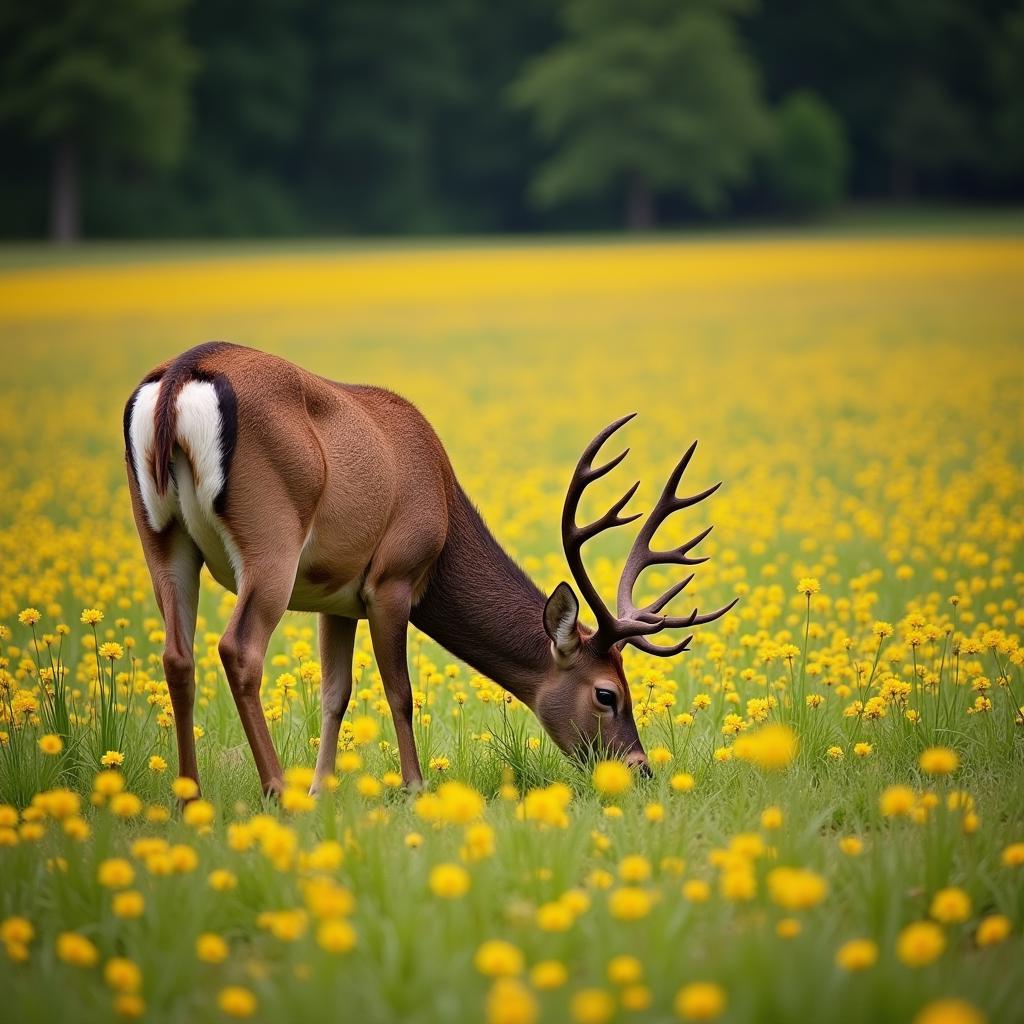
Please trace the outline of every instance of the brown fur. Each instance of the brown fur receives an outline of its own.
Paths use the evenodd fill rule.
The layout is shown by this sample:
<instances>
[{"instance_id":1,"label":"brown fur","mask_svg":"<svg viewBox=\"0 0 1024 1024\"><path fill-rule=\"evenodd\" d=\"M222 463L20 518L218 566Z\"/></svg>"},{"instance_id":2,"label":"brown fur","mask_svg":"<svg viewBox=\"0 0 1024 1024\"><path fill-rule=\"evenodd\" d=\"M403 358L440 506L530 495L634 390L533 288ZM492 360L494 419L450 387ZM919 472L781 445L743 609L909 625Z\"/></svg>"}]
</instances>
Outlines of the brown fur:
<instances>
[{"instance_id":1,"label":"brown fur","mask_svg":"<svg viewBox=\"0 0 1024 1024\"><path fill-rule=\"evenodd\" d=\"M282 774L258 700L263 661L271 634L287 607L319 612L323 685L321 746L314 789L332 769L339 728L351 691L353 620L365 616L395 724L403 777L410 784L422 781L411 728L412 703L406 656L406 631L410 620L457 655L489 675L533 708L556 743L566 752L583 753L598 742L645 766L619 652L598 652L572 616L573 643L560 652L545 631L545 598L501 549L457 483L447 455L431 426L411 403L384 389L333 383L274 356L226 343L209 343L156 368L145 380L162 382L156 408L152 469L159 489L171 486L171 468L179 458L195 462L176 440L176 403L183 387L193 379L217 382L223 420L228 399L237 430L228 451L222 438L226 483L216 505L217 517L240 554L242 570L237 581L223 564L209 566L221 584L237 592L238 601L220 644L222 661L266 791L279 790ZM194 686L193 646L198 572L205 556L178 516L158 535L148 525L129 445L129 480L134 514L167 631L165 666L177 727L181 773L196 777L191 721ZM612 711L595 702L597 684L618 694ZM134 393L125 412L126 438L135 399Z\"/></svg>"}]
</instances>

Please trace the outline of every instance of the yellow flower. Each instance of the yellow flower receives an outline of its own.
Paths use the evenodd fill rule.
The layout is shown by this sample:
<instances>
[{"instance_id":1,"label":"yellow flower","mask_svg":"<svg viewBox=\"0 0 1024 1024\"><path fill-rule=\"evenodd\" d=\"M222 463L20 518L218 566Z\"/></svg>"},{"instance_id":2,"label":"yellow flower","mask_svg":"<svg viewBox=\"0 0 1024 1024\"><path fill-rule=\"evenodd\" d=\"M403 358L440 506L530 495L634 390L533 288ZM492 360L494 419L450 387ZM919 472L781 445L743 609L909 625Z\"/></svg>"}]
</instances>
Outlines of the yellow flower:
<instances>
[{"instance_id":1,"label":"yellow flower","mask_svg":"<svg viewBox=\"0 0 1024 1024\"><path fill-rule=\"evenodd\" d=\"M526 794L517 812L517 817L533 822L542 828L567 828L569 824L567 810L572 798L572 792L565 784L555 783L548 786L532 789Z\"/></svg>"},{"instance_id":2,"label":"yellow flower","mask_svg":"<svg viewBox=\"0 0 1024 1024\"><path fill-rule=\"evenodd\" d=\"M39 610L33 607L29 607L18 613L18 621L23 625L34 626L41 618L41 614Z\"/></svg>"},{"instance_id":3,"label":"yellow flower","mask_svg":"<svg viewBox=\"0 0 1024 1024\"><path fill-rule=\"evenodd\" d=\"M782 825L783 821L783 814L781 808L774 806L770 806L762 812L760 819L761 827L766 830L771 831L779 829Z\"/></svg>"},{"instance_id":4,"label":"yellow flower","mask_svg":"<svg viewBox=\"0 0 1024 1024\"><path fill-rule=\"evenodd\" d=\"M145 902L141 893L136 890L125 890L115 894L112 899L112 910L115 916L124 919L133 919L142 916L145 908Z\"/></svg>"},{"instance_id":5,"label":"yellow flower","mask_svg":"<svg viewBox=\"0 0 1024 1024\"><path fill-rule=\"evenodd\" d=\"M718 984L707 982L696 982L687 985L677 991L674 1002L674 1008L677 1015L685 1020L711 1020L721 1015L726 1005L726 994Z\"/></svg>"},{"instance_id":6,"label":"yellow flower","mask_svg":"<svg viewBox=\"0 0 1024 1024\"><path fill-rule=\"evenodd\" d=\"M843 969L851 972L864 970L874 965L878 957L878 947L873 941L866 939L855 939L845 943L837 950L835 958L836 964Z\"/></svg>"},{"instance_id":7,"label":"yellow flower","mask_svg":"<svg viewBox=\"0 0 1024 1024\"><path fill-rule=\"evenodd\" d=\"M114 1000L114 1011L118 1016L128 1018L137 1018L142 1016L145 1011L145 1004L141 997L136 993L118 993Z\"/></svg>"},{"instance_id":8,"label":"yellow flower","mask_svg":"<svg viewBox=\"0 0 1024 1024\"><path fill-rule=\"evenodd\" d=\"M379 727L376 720L368 716L358 716L352 722L352 729L351 734L353 743L357 746L364 746L374 741L379 734Z\"/></svg>"},{"instance_id":9,"label":"yellow flower","mask_svg":"<svg viewBox=\"0 0 1024 1024\"><path fill-rule=\"evenodd\" d=\"M142 803L139 797L131 793L124 792L113 795L109 804L112 815L123 818L132 818L140 814L142 809Z\"/></svg>"},{"instance_id":10,"label":"yellow flower","mask_svg":"<svg viewBox=\"0 0 1024 1024\"><path fill-rule=\"evenodd\" d=\"M975 934L975 941L979 947L985 947L997 944L1005 940L1009 935L1012 929L1012 924L1009 918L1000 914L993 914L981 919Z\"/></svg>"},{"instance_id":11,"label":"yellow flower","mask_svg":"<svg viewBox=\"0 0 1024 1024\"><path fill-rule=\"evenodd\" d=\"M486 941L479 946L474 957L474 965L482 975L493 978L520 975L524 968L524 957L518 947L504 940L494 939Z\"/></svg>"},{"instance_id":12,"label":"yellow flower","mask_svg":"<svg viewBox=\"0 0 1024 1024\"><path fill-rule=\"evenodd\" d=\"M652 765L661 766L671 763L673 756L670 750L663 746L658 746L651 749L648 753L648 760Z\"/></svg>"},{"instance_id":13,"label":"yellow flower","mask_svg":"<svg viewBox=\"0 0 1024 1024\"><path fill-rule=\"evenodd\" d=\"M551 932L565 932L573 925L576 916L571 908L561 901L551 901L541 905L536 912L536 923L541 930Z\"/></svg>"},{"instance_id":14,"label":"yellow flower","mask_svg":"<svg viewBox=\"0 0 1024 1024\"><path fill-rule=\"evenodd\" d=\"M470 887L470 877L466 869L457 864L449 863L441 863L432 869L429 876L429 887L435 896L445 899L458 899L465 895Z\"/></svg>"},{"instance_id":15,"label":"yellow flower","mask_svg":"<svg viewBox=\"0 0 1024 1024\"><path fill-rule=\"evenodd\" d=\"M796 734L787 726L779 724L771 724L749 733L745 733L736 738L733 748L736 757L753 764L764 770L779 770L789 765L796 756L798 745Z\"/></svg>"},{"instance_id":16,"label":"yellow flower","mask_svg":"<svg viewBox=\"0 0 1024 1024\"><path fill-rule=\"evenodd\" d=\"M539 1010L536 999L527 987L518 979L511 977L499 977L494 982L488 994L486 1004L486 1024L535 1024L538 1018Z\"/></svg>"},{"instance_id":17,"label":"yellow flower","mask_svg":"<svg viewBox=\"0 0 1024 1024\"><path fill-rule=\"evenodd\" d=\"M873 750L872 744L865 742L859 742L854 745L853 749L854 755L862 759L868 757L872 754Z\"/></svg>"},{"instance_id":18,"label":"yellow flower","mask_svg":"<svg viewBox=\"0 0 1024 1024\"><path fill-rule=\"evenodd\" d=\"M465 833L465 842L460 852L463 858L470 862L482 860L492 856L495 851L495 837L494 830L487 824L483 822L478 822L467 826Z\"/></svg>"},{"instance_id":19,"label":"yellow flower","mask_svg":"<svg viewBox=\"0 0 1024 1024\"><path fill-rule=\"evenodd\" d=\"M620 996L621 1002L624 1009L631 1012L642 1012L648 1009L652 1003L653 997L649 988L641 984L627 986L621 990Z\"/></svg>"},{"instance_id":20,"label":"yellow flower","mask_svg":"<svg viewBox=\"0 0 1024 1024\"><path fill-rule=\"evenodd\" d=\"M615 760L605 760L597 763L594 767L592 774L592 782L595 790L602 796L614 797L625 793L632 784L632 772L623 762Z\"/></svg>"},{"instance_id":21,"label":"yellow flower","mask_svg":"<svg viewBox=\"0 0 1024 1024\"><path fill-rule=\"evenodd\" d=\"M808 870L788 867L781 867L771 870L767 877L769 893L774 902L789 911L807 909L816 905L824 899L829 887L824 878Z\"/></svg>"},{"instance_id":22,"label":"yellow flower","mask_svg":"<svg viewBox=\"0 0 1024 1024\"><path fill-rule=\"evenodd\" d=\"M652 803L645 806L644 811L644 815L647 820L653 823L661 822L664 818L664 809L662 805L657 803Z\"/></svg>"},{"instance_id":23,"label":"yellow flower","mask_svg":"<svg viewBox=\"0 0 1024 1024\"><path fill-rule=\"evenodd\" d=\"M801 922L795 918L787 917L779 920L776 925L776 933L780 938L787 939L794 938L799 935L802 929Z\"/></svg>"},{"instance_id":24,"label":"yellow flower","mask_svg":"<svg viewBox=\"0 0 1024 1024\"><path fill-rule=\"evenodd\" d=\"M347 921L343 919L333 919L324 921L319 925L316 937L318 945L327 952L334 954L344 954L354 948L357 943L357 934L355 928Z\"/></svg>"},{"instance_id":25,"label":"yellow flower","mask_svg":"<svg viewBox=\"0 0 1024 1024\"><path fill-rule=\"evenodd\" d=\"M229 954L228 945L221 935L214 933L206 932L201 934L196 938L195 948L197 958L203 962L211 964L218 964L224 962Z\"/></svg>"},{"instance_id":26,"label":"yellow flower","mask_svg":"<svg viewBox=\"0 0 1024 1024\"><path fill-rule=\"evenodd\" d=\"M363 797L367 799L374 799L380 796L382 790L382 786L379 780L370 775L364 774L359 777L356 781L356 788L358 793Z\"/></svg>"},{"instance_id":27,"label":"yellow flower","mask_svg":"<svg viewBox=\"0 0 1024 1024\"><path fill-rule=\"evenodd\" d=\"M110 796L120 792L124 789L124 777L117 771L113 769L106 769L97 773L93 782L94 792L102 796Z\"/></svg>"},{"instance_id":28,"label":"yellow flower","mask_svg":"<svg viewBox=\"0 0 1024 1024\"><path fill-rule=\"evenodd\" d=\"M131 960L121 957L110 958L104 968L104 980L109 987L118 993L136 993L142 985L142 976L139 967Z\"/></svg>"},{"instance_id":29,"label":"yellow flower","mask_svg":"<svg viewBox=\"0 0 1024 1024\"><path fill-rule=\"evenodd\" d=\"M1006 867L1019 867L1024 865L1024 842L1018 842L1008 846L1002 851L1001 858L1002 865Z\"/></svg>"},{"instance_id":30,"label":"yellow flower","mask_svg":"<svg viewBox=\"0 0 1024 1024\"><path fill-rule=\"evenodd\" d=\"M808 597L819 592L821 588L819 580L813 577L803 577L798 581L797 588L797 592Z\"/></svg>"},{"instance_id":31,"label":"yellow flower","mask_svg":"<svg viewBox=\"0 0 1024 1024\"><path fill-rule=\"evenodd\" d=\"M156 773L162 773L166 771L167 767L167 763L165 759L158 755L154 755L149 758L148 765L149 769Z\"/></svg>"},{"instance_id":32,"label":"yellow flower","mask_svg":"<svg viewBox=\"0 0 1024 1024\"><path fill-rule=\"evenodd\" d=\"M47 734L40 737L38 741L39 748L44 755L53 756L59 755L62 751L64 746L63 741L59 735L53 734Z\"/></svg>"},{"instance_id":33,"label":"yellow flower","mask_svg":"<svg viewBox=\"0 0 1024 1024\"><path fill-rule=\"evenodd\" d=\"M638 887L628 886L613 890L609 895L608 901L609 911L613 917L619 920L637 920L645 917L649 914L653 904L653 897L650 891Z\"/></svg>"},{"instance_id":34,"label":"yellow flower","mask_svg":"<svg viewBox=\"0 0 1024 1024\"><path fill-rule=\"evenodd\" d=\"M330 872L337 870L341 865L344 859L344 850L339 842L332 840L324 840L316 845L310 852L308 856L308 866L314 870Z\"/></svg>"},{"instance_id":35,"label":"yellow flower","mask_svg":"<svg viewBox=\"0 0 1024 1024\"><path fill-rule=\"evenodd\" d=\"M570 1004L570 1012L572 1020L577 1024L604 1024L611 1019L615 1011L615 1003L611 995L603 989L589 988L580 990L573 995Z\"/></svg>"},{"instance_id":36,"label":"yellow flower","mask_svg":"<svg viewBox=\"0 0 1024 1024\"><path fill-rule=\"evenodd\" d=\"M558 960L543 960L534 965L530 972L530 980L533 986L539 990L549 990L563 986L568 979L568 973L566 967Z\"/></svg>"},{"instance_id":37,"label":"yellow flower","mask_svg":"<svg viewBox=\"0 0 1024 1024\"><path fill-rule=\"evenodd\" d=\"M239 986L229 986L220 990L217 1001L218 1006L223 1013L232 1017L244 1018L252 1016L255 1012L258 1004L255 996L249 989Z\"/></svg>"},{"instance_id":38,"label":"yellow flower","mask_svg":"<svg viewBox=\"0 0 1024 1024\"><path fill-rule=\"evenodd\" d=\"M896 950L898 958L907 966L918 967L929 965L945 951L946 939L939 926L929 921L914 922L905 927L898 936Z\"/></svg>"},{"instance_id":39,"label":"yellow flower","mask_svg":"<svg viewBox=\"0 0 1024 1024\"><path fill-rule=\"evenodd\" d=\"M913 1024L986 1024L986 1016L974 1006L966 1001L954 998L947 998L934 1001L923 1008L914 1019Z\"/></svg>"},{"instance_id":40,"label":"yellow flower","mask_svg":"<svg viewBox=\"0 0 1024 1024\"><path fill-rule=\"evenodd\" d=\"M34 927L28 919L18 916L13 916L0 921L0 942L9 945L14 944L26 946L33 940L35 932Z\"/></svg>"},{"instance_id":41,"label":"yellow flower","mask_svg":"<svg viewBox=\"0 0 1024 1024\"><path fill-rule=\"evenodd\" d=\"M624 882L634 883L646 881L651 877L652 869L650 862L647 858L641 855L633 854L623 858L618 867L619 876Z\"/></svg>"},{"instance_id":42,"label":"yellow flower","mask_svg":"<svg viewBox=\"0 0 1024 1024\"><path fill-rule=\"evenodd\" d=\"M118 751L109 750L100 758L100 762L105 768L110 768L122 766L125 760L124 754Z\"/></svg>"},{"instance_id":43,"label":"yellow flower","mask_svg":"<svg viewBox=\"0 0 1024 1024\"><path fill-rule=\"evenodd\" d=\"M213 822L215 815L215 808L209 801L198 799L186 805L182 813L182 819L186 825L199 829L207 827Z\"/></svg>"},{"instance_id":44,"label":"yellow flower","mask_svg":"<svg viewBox=\"0 0 1024 1024\"><path fill-rule=\"evenodd\" d=\"M671 788L677 792L690 792L694 787L695 781L692 775L688 773L678 773L673 775L670 781Z\"/></svg>"},{"instance_id":45,"label":"yellow flower","mask_svg":"<svg viewBox=\"0 0 1024 1024\"><path fill-rule=\"evenodd\" d=\"M104 887L114 889L126 889L134 882L135 872L130 862L121 858L112 858L100 862L98 869L98 881Z\"/></svg>"},{"instance_id":46,"label":"yellow flower","mask_svg":"<svg viewBox=\"0 0 1024 1024\"><path fill-rule=\"evenodd\" d=\"M934 746L925 749L921 754L919 760L919 765L922 771L930 775L944 775L954 773L959 766L959 757L955 751L945 747Z\"/></svg>"},{"instance_id":47,"label":"yellow flower","mask_svg":"<svg viewBox=\"0 0 1024 1024\"><path fill-rule=\"evenodd\" d=\"M124 649L120 643L114 642L104 642L99 647L98 653L101 658L108 659L112 661L121 659L124 653Z\"/></svg>"},{"instance_id":48,"label":"yellow flower","mask_svg":"<svg viewBox=\"0 0 1024 1024\"><path fill-rule=\"evenodd\" d=\"M95 945L87 938L75 932L63 932L58 935L56 941L56 952L59 959L71 965L81 967L93 967L99 959L99 952Z\"/></svg>"},{"instance_id":49,"label":"yellow flower","mask_svg":"<svg viewBox=\"0 0 1024 1024\"><path fill-rule=\"evenodd\" d=\"M859 837L853 836L844 836L839 841L839 847L841 851L848 856L857 856L863 852L864 846L863 842Z\"/></svg>"},{"instance_id":50,"label":"yellow flower","mask_svg":"<svg viewBox=\"0 0 1024 1024\"><path fill-rule=\"evenodd\" d=\"M934 896L930 908L930 915L937 921L944 924L959 923L967 920L971 912L971 903L967 894L961 889L954 887L940 889Z\"/></svg>"},{"instance_id":51,"label":"yellow flower","mask_svg":"<svg viewBox=\"0 0 1024 1024\"><path fill-rule=\"evenodd\" d=\"M641 962L636 957L624 954L612 958L607 965L607 976L612 983L618 985L631 985L641 981L643 974L643 968Z\"/></svg>"},{"instance_id":52,"label":"yellow flower","mask_svg":"<svg viewBox=\"0 0 1024 1024\"><path fill-rule=\"evenodd\" d=\"M682 885L682 895L688 902L697 903L707 902L711 894L711 888L708 882L700 879L689 879Z\"/></svg>"},{"instance_id":53,"label":"yellow flower","mask_svg":"<svg viewBox=\"0 0 1024 1024\"><path fill-rule=\"evenodd\" d=\"M193 779L186 777L178 777L172 782L171 787L173 794L180 800L185 801L195 799L199 793L199 788L197 784Z\"/></svg>"},{"instance_id":54,"label":"yellow flower","mask_svg":"<svg viewBox=\"0 0 1024 1024\"><path fill-rule=\"evenodd\" d=\"M885 789L880 796L879 803L881 813L887 817L893 817L909 815L916 805L916 797L914 791L905 785L893 785Z\"/></svg>"},{"instance_id":55,"label":"yellow flower","mask_svg":"<svg viewBox=\"0 0 1024 1024\"><path fill-rule=\"evenodd\" d=\"M220 892L229 891L233 889L237 886L237 878L230 870L224 869L216 869L208 875L207 880L208 885L214 890Z\"/></svg>"},{"instance_id":56,"label":"yellow flower","mask_svg":"<svg viewBox=\"0 0 1024 1024\"><path fill-rule=\"evenodd\" d=\"M104 613L100 610L93 608L88 608L83 610L80 617L80 623L88 625L95 625L104 619Z\"/></svg>"}]
</instances>

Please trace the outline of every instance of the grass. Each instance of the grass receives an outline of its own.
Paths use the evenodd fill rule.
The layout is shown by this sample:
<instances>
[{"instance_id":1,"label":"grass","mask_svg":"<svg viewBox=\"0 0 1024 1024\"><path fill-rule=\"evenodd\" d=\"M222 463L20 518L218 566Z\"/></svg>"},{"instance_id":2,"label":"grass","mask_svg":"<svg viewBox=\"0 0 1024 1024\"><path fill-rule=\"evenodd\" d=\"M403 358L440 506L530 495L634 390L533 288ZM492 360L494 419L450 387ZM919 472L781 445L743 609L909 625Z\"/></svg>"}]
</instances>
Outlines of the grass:
<instances>
[{"instance_id":1,"label":"grass","mask_svg":"<svg viewBox=\"0 0 1024 1024\"><path fill-rule=\"evenodd\" d=\"M85 250L86 265L27 266L0 274L0 328L9 357L0 368L0 622L4 629L0 777L0 981L12 1019L224 1020L226 1014L301 1021L336 1012L360 1021L665 1021L702 1012L730 1021L865 1020L912 1020L954 997L947 1021L1014 1020L1024 947L1022 757L1022 425L1024 316L1018 298L1024 247L1014 236L929 234L723 238L713 246L683 242L290 251L286 248ZM233 600L205 577L196 647L201 801L183 814L174 795L175 753L161 665L162 629L128 508L120 438L120 410L133 385L158 360L212 336L274 350L326 376L389 385L415 400L439 430L461 479L500 539L546 590L566 575L556 529L565 482L581 447L604 422L637 408L628 463L606 485L608 501L639 475L635 509L649 508L677 454L701 438L685 487L726 480L720 493L663 528L669 544L716 523L691 593L703 609L740 595L736 611L699 634L691 652L671 661L626 655L642 739L656 761L654 779L604 795L548 743L531 714L422 636L412 633L417 742L429 787L439 797L423 800L395 788L393 734L364 625L357 640L357 683L333 791L310 803L303 795L319 731L314 617L289 613L274 638L262 698L292 784L282 806L264 804L215 650ZM610 538L589 555L600 588L613 594L627 538ZM760 738L768 724L791 730L799 747L776 771L757 764L776 749ZM903 929L929 919L944 948L907 950ZM836 963L840 948L863 938L877 958L859 971ZM952 773L926 773L919 758L931 746L957 755ZM127 860L132 877L121 890L102 884L104 861ZM212 933L227 945L222 963L200 959L196 941ZM124 756L115 774L96 774L108 749ZM654 574L638 590L660 591L673 577ZM61 754L44 754L39 739L61 735ZM79 620L86 607L104 612L95 629ZM813 577L821 591L805 597L797 583Z\"/></svg>"}]
</instances>

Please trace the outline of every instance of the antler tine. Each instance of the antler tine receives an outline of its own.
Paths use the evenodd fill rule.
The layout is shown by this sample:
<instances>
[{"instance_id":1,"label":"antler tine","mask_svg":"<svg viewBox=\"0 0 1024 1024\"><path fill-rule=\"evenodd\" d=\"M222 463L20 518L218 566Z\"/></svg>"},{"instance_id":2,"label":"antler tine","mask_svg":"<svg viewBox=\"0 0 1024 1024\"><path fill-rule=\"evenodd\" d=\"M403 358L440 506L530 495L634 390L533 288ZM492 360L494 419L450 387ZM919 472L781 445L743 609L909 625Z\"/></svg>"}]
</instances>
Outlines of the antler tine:
<instances>
[{"instance_id":1,"label":"antler tine","mask_svg":"<svg viewBox=\"0 0 1024 1024\"><path fill-rule=\"evenodd\" d=\"M668 616L663 617L664 628L687 628L693 625L704 625L716 620L729 612L738 602L739 598L734 598L732 601L712 612L699 614L697 608L688 616L682 616L678 617Z\"/></svg>"},{"instance_id":2,"label":"antler tine","mask_svg":"<svg viewBox=\"0 0 1024 1024\"><path fill-rule=\"evenodd\" d=\"M653 550L650 545L654 535L670 514L703 501L720 487L718 483L694 495L679 497L677 492L681 479L693 456L698 442L693 442L674 467L657 502L640 529L628 555L618 588L616 614L612 614L599 595L588 574L582 556L582 545L600 532L638 520L641 514L621 515L639 487L639 480L598 519L583 526L577 525L576 518L581 498L587 486L619 465L629 452L629 448L595 469L593 460L604 443L636 414L632 413L609 424L587 445L577 464L568 487L562 514L562 536L567 560L574 579L598 622L598 630L593 642L601 650L628 643L651 655L667 657L687 651L693 639L692 634L676 644L660 647L646 638L665 629L686 628L711 622L724 615L736 604L735 600L713 612L702 614L695 608L689 616L668 616L660 613L693 580L693 574L674 584L659 597L642 608L636 608L632 592L640 574L650 566L658 564L697 565L708 560L704 557L690 557L690 553L712 531L710 526L683 544L669 550Z\"/></svg>"},{"instance_id":3,"label":"antler tine","mask_svg":"<svg viewBox=\"0 0 1024 1024\"><path fill-rule=\"evenodd\" d=\"M607 642L609 646L622 636L618 621L602 600L588 574L582 556L582 545L600 532L635 521L640 515L623 516L619 514L636 492L639 480L599 519L582 527L578 526L576 520L580 499L589 484L605 475L621 463L628 453L629 448L602 465L594 468L592 464L597 452L612 435L637 414L631 413L618 419L601 430L585 448L570 479L563 508L561 528L564 548L570 570L582 594L597 620L602 644Z\"/></svg>"},{"instance_id":4,"label":"antler tine","mask_svg":"<svg viewBox=\"0 0 1024 1024\"><path fill-rule=\"evenodd\" d=\"M687 651L694 637L690 634L677 644L664 646L655 645L645 637L639 636L629 638L628 642L643 652L660 657L670 657Z\"/></svg>"},{"instance_id":5,"label":"antler tine","mask_svg":"<svg viewBox=\"0 0 1024 1024\"><path fill-rule=\"evenodd\" d=\"M647 640L645 636L665 629L686 628L711 622L725 614L735 605L736 600L714 612L701 615L696 608L689 616L671 616L659 614L693 580L693 574L673 585L658 598L640 609L634 604L633 591L640 574L649 566L673 564L694 566L707 561L706 557L690 558L690 552L707 537L713 528L709 526L684 544L669 550L653 550L650 545L654 535L670 514L682 509L693 506L711 495L721 486L721 481L694 495L679 498L677 491L683 475L693 457L697 444L695 440L684 453L671 472L658 500L639 532L627 558L618 588L617 609L619 633L623 640L650 654L668 657L686 650L692 636L675 645L660 647Z\"/></svg>"}]
</instances>

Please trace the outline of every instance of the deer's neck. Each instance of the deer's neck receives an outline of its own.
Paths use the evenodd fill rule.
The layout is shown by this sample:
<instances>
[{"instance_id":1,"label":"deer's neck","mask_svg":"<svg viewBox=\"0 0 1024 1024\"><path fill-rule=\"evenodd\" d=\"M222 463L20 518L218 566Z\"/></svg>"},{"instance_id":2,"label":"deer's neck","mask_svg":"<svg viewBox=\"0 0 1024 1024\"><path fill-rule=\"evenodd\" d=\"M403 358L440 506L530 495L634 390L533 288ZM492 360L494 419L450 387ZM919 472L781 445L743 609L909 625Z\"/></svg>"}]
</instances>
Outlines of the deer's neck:
<instances>
[{"instance_id":1,"label":"deer's neck","mask_svg":"<svg viewBox=\"0 0 1024 1024\"><path fill-rule=\"evenodd\" d=\"M446 543L434 567L429 584L410 614L412 623L465 662L504 687L531 708L543 676L550 667L550 646L543 627L544 595L499 545L459 485L456 484Z\"/></svg>"}]
</instances>

